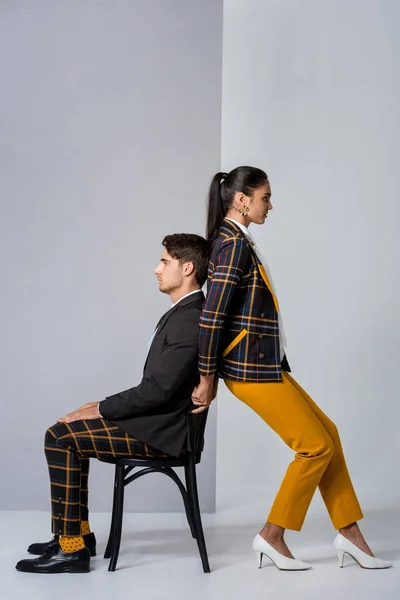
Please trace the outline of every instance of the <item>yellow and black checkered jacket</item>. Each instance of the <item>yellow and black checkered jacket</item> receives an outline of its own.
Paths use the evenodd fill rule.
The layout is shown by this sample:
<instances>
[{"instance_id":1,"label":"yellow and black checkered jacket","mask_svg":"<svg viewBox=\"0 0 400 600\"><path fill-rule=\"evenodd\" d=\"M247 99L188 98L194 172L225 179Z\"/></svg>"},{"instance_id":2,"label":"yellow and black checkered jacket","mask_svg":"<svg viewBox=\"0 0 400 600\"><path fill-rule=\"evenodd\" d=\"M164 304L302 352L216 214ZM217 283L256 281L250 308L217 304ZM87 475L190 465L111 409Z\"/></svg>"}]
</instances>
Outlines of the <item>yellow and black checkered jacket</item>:
<instances>
[{"instance_id":1,"label":"yellow and black checkered jacket","mask_svg":"<svg viewBox=\"0 0 400 600\"><path fill-rule=\"evenodd\" d=\"M200 320L199 359L199 373L205 376L215 374L225 379L254 382L273 382L282 380L282 370L291 371L285 356L281 364L278 319L279 306L264 269L260 263L248 239L236 224L226 218L214 243L209 266L206 299Z\"/></svg>"}]
</instances>

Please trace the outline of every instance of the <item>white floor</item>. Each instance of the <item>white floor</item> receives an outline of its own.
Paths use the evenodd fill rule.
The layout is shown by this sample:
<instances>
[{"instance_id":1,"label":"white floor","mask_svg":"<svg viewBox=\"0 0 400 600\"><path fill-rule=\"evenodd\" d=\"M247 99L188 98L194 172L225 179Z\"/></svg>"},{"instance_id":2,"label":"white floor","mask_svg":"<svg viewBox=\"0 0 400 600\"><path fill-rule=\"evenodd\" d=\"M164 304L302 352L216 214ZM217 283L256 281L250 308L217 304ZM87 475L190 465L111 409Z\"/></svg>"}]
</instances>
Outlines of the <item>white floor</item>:
<instances>
[{"instance_id":1,"label":"white floor","mask_svg":"<svg viewBox=\"0 0 400 600\"><path fill-rule=\"evenodd\" d=\"M334 533L326 517L308 519L301 533L288 532L287 540L295 556L313 564L313 569L306 572L281 572L266 561L263 570L257 569L255 557L251 550L251 538L262 520L262 509L246 507L203 517L212 574L203 574L196 544L190 535L183 514L126 514L118 570L112 574L107 571L108 561L101 556L108 534L109 516L104 514L92 514L91 523L98 540L98 556L92 560L92 569L89 574L73 575L35 575L16 572L14 566L18 560L29 556L25 551L30 542L48 540L49 515L41 512L0 512L0 521L2 542L0 548L0 596L2 600L17 600L27 597L31 600L64 600L128 598L143 600L171 599L176 600L222 600L294 599L299 600L353 600L356 594L360 600L398 600L400 596L400 512L389 511L369 514L362 524L362 529L375 553L383 558L394 561L394 568L381 571L369 571L362 569L348 559L344 568L340 570L332 545Z\"/></svg>"}]
</instances>

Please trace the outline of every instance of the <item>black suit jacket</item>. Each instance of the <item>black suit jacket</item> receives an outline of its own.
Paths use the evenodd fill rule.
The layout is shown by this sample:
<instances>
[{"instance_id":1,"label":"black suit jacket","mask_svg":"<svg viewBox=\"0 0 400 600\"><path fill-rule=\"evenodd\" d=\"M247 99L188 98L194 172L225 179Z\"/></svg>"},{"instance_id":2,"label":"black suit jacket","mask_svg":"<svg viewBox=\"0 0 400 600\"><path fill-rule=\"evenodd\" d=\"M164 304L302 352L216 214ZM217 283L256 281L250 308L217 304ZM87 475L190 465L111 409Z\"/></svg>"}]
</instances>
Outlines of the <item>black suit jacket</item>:
<instances>
[{"instance_id":1,"label":"black suit jacket","mask_svg":"<svg viewBox=\"0 0 400 600\"><path fill-rule=\"evenodd\" d=\"M102 416L135 438L171 455L179 456L183 447L187 432L186 416L189 410L193 388L199 383L198 356L199 320L204 300L204 294L200 291L182 300L162 317L148 354L141 383L137 386L108 397L98 407Z\"/></svg>"}]
</instances>

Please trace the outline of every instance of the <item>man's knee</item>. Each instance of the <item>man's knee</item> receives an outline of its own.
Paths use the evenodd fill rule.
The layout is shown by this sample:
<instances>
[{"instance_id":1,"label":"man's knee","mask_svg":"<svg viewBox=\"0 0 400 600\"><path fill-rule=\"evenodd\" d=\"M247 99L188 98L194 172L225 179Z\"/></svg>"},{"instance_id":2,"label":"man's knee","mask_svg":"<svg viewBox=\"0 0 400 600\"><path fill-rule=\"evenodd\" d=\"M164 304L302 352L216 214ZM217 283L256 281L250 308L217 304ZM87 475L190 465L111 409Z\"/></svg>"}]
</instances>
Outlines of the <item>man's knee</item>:
<instances>
[{"instance_id":1,"label":"man's knee","mask_svg":"<svg viewBox=\"0 0 400 600\"><path fill-rule=\"evenodd\" d=\"M65 424L61 423L57 423L47 429L45 433L45 439L44 441L45 447L49 447L56 446L61 437L66 435L68 433L68 429Z\"/></svg>"}]
</instances>

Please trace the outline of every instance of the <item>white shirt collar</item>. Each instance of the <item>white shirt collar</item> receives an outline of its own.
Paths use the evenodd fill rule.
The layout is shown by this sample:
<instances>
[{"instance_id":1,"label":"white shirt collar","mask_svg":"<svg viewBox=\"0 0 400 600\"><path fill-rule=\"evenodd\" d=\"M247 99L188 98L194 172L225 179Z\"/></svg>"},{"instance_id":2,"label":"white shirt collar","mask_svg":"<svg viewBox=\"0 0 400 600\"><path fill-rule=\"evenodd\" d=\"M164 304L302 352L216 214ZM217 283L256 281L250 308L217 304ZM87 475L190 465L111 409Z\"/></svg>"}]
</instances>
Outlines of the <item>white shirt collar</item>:
<instances>
[{"instance_id":1,"label":"white shirt collar","mask_svg":"<svg viewBox=\"0 0 400 600\"><path fill-rule=\"evenodd\" d=\"M172 304L171 308L175 306L181 301L185 298L191 295L203 291L200 288L198 289L193 291L185 295L176 302Z\"/></svg>"},{"instance_id":2,"label":"white shirt collar","mask_svg":"<svg viewBox=\"0 0 400 600\"><path fill-rule=\"evenodd\" d=\"M231 218L227 217L226 218L226 219L236 224L246 236L250 241L254 243L253 239L249 231L249 229L239 222Z\"/></svg>"}]
</instances>

